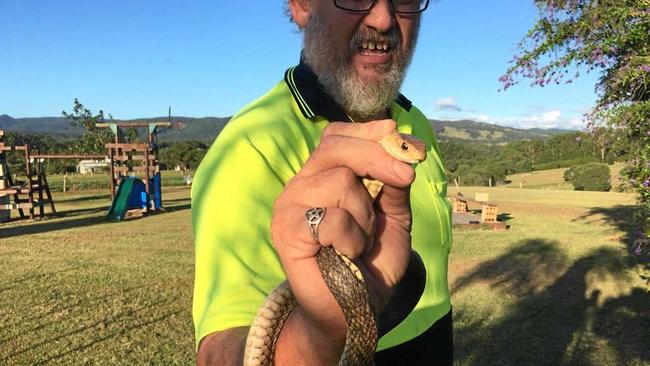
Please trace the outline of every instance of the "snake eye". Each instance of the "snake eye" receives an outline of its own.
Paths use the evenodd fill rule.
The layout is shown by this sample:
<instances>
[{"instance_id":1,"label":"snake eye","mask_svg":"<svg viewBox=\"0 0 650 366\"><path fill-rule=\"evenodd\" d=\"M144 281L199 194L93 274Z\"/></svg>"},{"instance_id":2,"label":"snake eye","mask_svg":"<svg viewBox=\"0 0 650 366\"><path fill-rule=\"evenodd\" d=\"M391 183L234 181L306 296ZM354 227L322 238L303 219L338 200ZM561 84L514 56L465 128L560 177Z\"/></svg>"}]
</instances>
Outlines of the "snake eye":
<instances>
[{"instance_id":1,"label":"snake eye","mask_svg":"<svg viewBox=\"0 0 650 366\"><path fill-rule=\"evenodd\" d=\"M404 142L401 144L401 148L403 151L407 151L409 147L407 143Z\"/></svg>"}]
</instances>

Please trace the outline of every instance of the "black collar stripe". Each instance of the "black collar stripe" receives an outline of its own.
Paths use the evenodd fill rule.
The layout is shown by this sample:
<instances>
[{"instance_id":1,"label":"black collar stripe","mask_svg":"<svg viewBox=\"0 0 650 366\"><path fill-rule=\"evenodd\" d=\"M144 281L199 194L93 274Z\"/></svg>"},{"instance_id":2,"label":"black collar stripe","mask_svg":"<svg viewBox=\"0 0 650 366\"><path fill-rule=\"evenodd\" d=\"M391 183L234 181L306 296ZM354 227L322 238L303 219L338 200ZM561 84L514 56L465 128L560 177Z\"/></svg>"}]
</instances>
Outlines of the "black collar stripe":
<instances>
[{"instance_id":1,"label":"black collar stripe","mask_svg":"<svg viewBox=\"0 0 650 366\"><path fill-rule=\"evenodd\" d=\"M320 83L316 75L302 59L299 65L288 69L285 75L285 80L304 117L310 119L316 116L321 116L326 118L330 121L339 121L352 122L350 118L344 110L331 96ZM395 102L407 111L411 110L411 103L407 98L400 94Z\"/></svg>"},{"instance_id":2,"label":"black collar stripe","mask_svg":"<svg viewBox=\"0 0 650 366\"><path fill-rule=\"evenodd\" d=\"M295 92L296 95L299 99L299 101L303 106L306 112L307 116L307 118L311 118L315 116L314 112L312 110L309 105L309 104L302 95L301 92L296 83L295 76L296 68L298 67L294 67L291 71L289 75L289 80L291 84L295 89L296 93Z\"/></svg>"},{"instance_id":3,"label":"black collar stripe","mask_svg":"<svg viewBox=\"0 0 650 366\"><path fill-rule=\"evenodd\" d=\"M412 106L412 102L403 95L401 94L399 94L398 99L397 97L396 103L406 110L406 111L410 111Z\"/></svg>"},{"instance_id":4,"label":"black collar stripe","mask_svg":"<svg viewBox=\"0 0 650 366\"><path fill-rule=\"evenodd\" d=\"M285 73L285 77L284 78L298 106L305 118L312 118L314 115L308 112L306 104L303 99L300 95L299 91L294 82L293 77L293 73L296 66L288 69Z\"/></svg>"}]
</instances>

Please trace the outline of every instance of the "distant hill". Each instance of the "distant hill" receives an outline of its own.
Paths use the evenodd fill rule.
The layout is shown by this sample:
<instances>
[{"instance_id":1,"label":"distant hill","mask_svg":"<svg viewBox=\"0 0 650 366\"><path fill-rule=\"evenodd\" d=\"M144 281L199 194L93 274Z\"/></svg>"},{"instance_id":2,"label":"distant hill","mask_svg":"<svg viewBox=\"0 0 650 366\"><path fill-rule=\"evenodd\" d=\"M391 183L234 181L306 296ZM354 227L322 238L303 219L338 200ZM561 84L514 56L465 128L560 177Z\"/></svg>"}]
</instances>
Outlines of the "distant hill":
<instances>
[{"instance_id":1,"label":"distant hill","mask_svg":"<svg viewBox=\"0 0 650 366\"><path fill-rule=\"evenodd\" d=\"M63 138L67 137L80 136L83 132L83 128L78 126L75 127L71 125L69 121L61 117L47 117L25 118L13 118L7 115L0 115L0 128L8 132L16 132L24 134L46 134L55 137L59 137Z\"/></svg>"},{"instance_id":2,"label":"distant hill","mask_svg":"<svg viewBox=\"0 0 650 366\"><path fill-rule=\"evenodd\" d=\"M503 144L513 141L522 140L545 139L555 135L570 132L569 130L555 129L519 129L491 124L487 123L468 120L452 121L448 121L430 120L430 124L435 131L440 141L454 141L477 142L493 144Z\"/></svg>"},{"instance_id":3,"label":"distant hill","mask_svg":"<svg viewBox=\"0 0 650 366\"><path fill-rule=\"evenodd\" d=\"M216 137L221 131L230 119L230 117L205 117L201 118L181 117L176 117L172 116L171 121L182 125L181 129L162 129L158 136L160 142L174 142L188 140L198 140L208 144L212 143ZM147 118L128 120L128 122L145 122L168 121L168 117L157 117L155 118Z\"/></svg>"},{"instance_id":4,"label":"distant hill","mask_svg":"<svg viewBox=\"0 0 650 366\"><path fill-rule=\"evenodd\" d=\"M60 139L74 138L82 135L84 130L83 127L71 125L70 121L62 117L18 118L13 118L7 115L0 115L0 128L8 132L16 132L24 134L45 134ZM162 129L158 135L161 142L173 142L187 140L198 140L207 143L211 143L231 117L223 118L211 117L199 118L177 117L171 117L171 121L181 124L182 128L178 129ZM114 120L117 122L143 122L168 121L168 116L163 117L145 118L129 120Z\"/></svg>"},{"instance_id":5,"label":"distant hill","mask_svg":"<svg viewBox=\"0 0 650 366\"><path fill-rule=\"evenodd\" d=\"M458 141L500 144L518 140L545 139L558 134L570 132L566 130L554 129L550 130L536 129L519 129L468 120L454 121L429 120L431 125L441 141ZM72 138L82 135L83 128L71 125L69 121L62 117L16 118L6 115L0 115L0 129L10 132L16 132L26 134L45 134L61 139ZM210 144L227 123L231 117L220 118L216 117L193 118L187 117L171 117L171 121L182 124L182 129L162 130L159 135L160 142L173 142L185 140L198 140ZM144 122L167 121L169 117L158 117L129 120L125 120L131 122Z\"/></svg>"}]
</instances>

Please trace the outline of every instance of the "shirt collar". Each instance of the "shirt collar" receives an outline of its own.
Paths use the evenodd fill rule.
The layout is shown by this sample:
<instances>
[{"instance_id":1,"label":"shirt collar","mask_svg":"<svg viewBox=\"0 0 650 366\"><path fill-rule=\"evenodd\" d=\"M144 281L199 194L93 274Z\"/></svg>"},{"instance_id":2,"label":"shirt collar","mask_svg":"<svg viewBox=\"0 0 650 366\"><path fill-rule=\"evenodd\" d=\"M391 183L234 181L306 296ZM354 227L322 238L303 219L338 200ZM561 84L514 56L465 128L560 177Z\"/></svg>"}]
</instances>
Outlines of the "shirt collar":
<instances>
[{"instance_id":1,"label":"shirt collar","mask_svg":"<svg viewBox=\"0 0 650 366\"><path fill-rule=\"evenodd\" d=\"M311 68L301 59L299 65L288 69L285 73L285 80L296 102L305 118L311 119L316 116L320 116L324 117L330 121L337 121L352 122L350 118L344 110L324 88ZM411 102L400 93L395 102L407 111L411 110Z\"/></svg>"}]
</instances>

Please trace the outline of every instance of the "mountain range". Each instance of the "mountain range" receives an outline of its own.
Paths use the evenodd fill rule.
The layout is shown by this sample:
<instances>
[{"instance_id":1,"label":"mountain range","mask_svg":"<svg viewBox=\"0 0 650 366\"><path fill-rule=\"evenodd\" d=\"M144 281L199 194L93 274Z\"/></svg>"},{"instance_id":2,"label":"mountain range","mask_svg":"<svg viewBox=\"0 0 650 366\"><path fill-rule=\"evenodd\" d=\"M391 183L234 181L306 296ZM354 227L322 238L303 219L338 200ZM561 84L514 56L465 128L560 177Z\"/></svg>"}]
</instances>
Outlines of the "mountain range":
<instances>
[{"instance_id":1,"label":"mountain range","mask_svg":"<svg viewBox=\"0 0 650 366\"><path fill-rule=\"evenodd\" d=\"M555 135L570 132L569 130L557 129L520 129L467 120L451 121L429 120L432 127L436 132L440 141L453 141L476 142L494 144L502 144L519 140L545 139ZM70 121L62 117L15 118L4 114L0 116L0 129L10 132L15 132L23 134L41 134L49 135L57 139L69 139L83 135L83 127L71 125ZM172 116L171 121L177 123L178 128L164 129L158 135L160 142L174 142L186 140L197 140L210 144L231 118L207 117L197 118ZM127 120L116 120L116 122L143 122L168 121L170 117L158 117Z\"/></svg>"}]
</instances>

